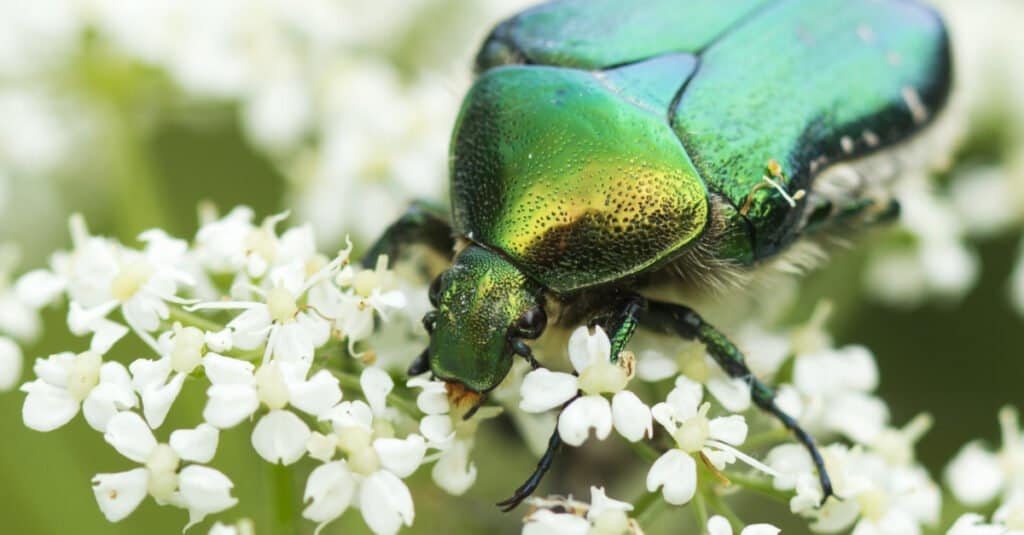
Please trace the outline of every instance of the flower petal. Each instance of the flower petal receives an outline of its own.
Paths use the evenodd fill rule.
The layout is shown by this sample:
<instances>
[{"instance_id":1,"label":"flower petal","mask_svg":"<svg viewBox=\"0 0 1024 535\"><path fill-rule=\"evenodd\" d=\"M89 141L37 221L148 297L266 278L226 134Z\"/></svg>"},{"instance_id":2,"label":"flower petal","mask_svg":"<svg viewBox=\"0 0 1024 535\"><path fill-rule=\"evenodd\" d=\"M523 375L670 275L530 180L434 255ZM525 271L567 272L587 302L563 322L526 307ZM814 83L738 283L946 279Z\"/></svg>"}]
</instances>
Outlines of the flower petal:
<instances>
[{"instance_id":1,"label":"flower petal","mask_svg":"<svg viewBox=\"0 0 1024 535\"><path fill-rule=\"evenodd\" d=\"M382 438L374 440L373 445L380 459L382 466L401 478L409 477L422 463L426 452L426 444L422 436L413 434L404 439L388 438Z\"/></svg>"},{"instance_id":2,"label":"flower petal","mask_svg":"<svg viewBox=\"0 0 1024 535\"><path fill-rule=\"evenodd\" d=\"M185 529L203 520L207 515L221 512L237 504L238 500L230 494L233 484L229 478L219 471L209 467L198 465L188 465L179 472L179 492L182 503L189 510L190 518L189 522Z\"/></svg>"},{"instance_id":3,"label":"flower petal","mask_svg":"<svg viewBox=\"0 0 1024 535\"><path fill-rule=\"evenodd\" d=\"M960 502L970 506L979 506L989 502L996 496L1004 484L1006 477L1001 467L999 458L986 450L979 442L971 442L963 447L946 469L945 478L952 492Z\"/></svg>"},{"instance_id":4,"label":"flower petal","mask_svg":"<svg viewBox=\"0 0 1024 535\"><path fill-rule=\"evenodd\" d=\"M202 423L194 429L183 429L173 431L170 436L169 444L178 456L182 459L199 463L207 463L214 457L219 441L219 434L218 429L206 423Z\"/></svg>"},{"instance_id":5,"label":"flower petal","mask_svg":"<svg viewBox=\"0 0 1024 535\"><path fill-rule=\"evenodd\" d=\"M320 370L307 381L292 382L288 383L289 400L292 406L312 416L317 417L336 405L342 400L342 394L338 380L329 372L325 370Z\"/></svg>"},{"instance_id":6,"label":"flower petal","mask_svg":"<svg viewBox=\"0 0 1024 535\"><path fill-rule=\"evenodd\" d=\"M609 434L612 427L612 413L608 402L603 396L597 395L580 397L574 401L561 412L558 422L558 430L563 441L567 444L577 447L583 444L589 436L589 431L592 427L598 440L604 440Z\"/></svg>"},{"instance_id":7,"label":"flower petal","mask_svg":"<svg viewBox=\"0 0 1024 535\"><path fill-rule=\"evenodd\" d=\"M571 334L568 346L569 358L577 372L581 372L595 361L610 361L611 342L605 332L600 326L594 327L593 334L588 326L580 326Z\"/></svg>"},{"instance_id":8,"label":"flower petal","mask_svg":"<svg viewBox=\"0 0 1024 535\"><path fill-rule=\"evenodd\" d=\"M649 492L655 492L661 486L664 499L669 503L675 505L682 505L689 502L695 494L697 481L696 464L691 456L677 449L670 449L655 461L648 473L646 481L646 487Z\"/></svg>"},{"instance_id":9,"label":"flower petal","mask_svg":"<svg viewBox=\"0 0 1024 535\"><path fill-rule=\"evenodd\" d=\"M369 475L362 483L359 495L359 504L364 520L369 528L377 535L391 535L397 532L402 525L411 526L414 518L414 505L408 489L404 483L396 476L390 472L382 470Z\"/></svg>"},{"instance_id":10,"label":"flower petal","mask_svg":"<svg viewBox=\"0 0 1024 535\"><path fill-rule=\"evenodd\" d=\"M453 438L454 434L451 418L448 414L432 414L421 419L420 426L420 433L427 439L431 446L441 445L446 443Z\"/></svg>"},{"instance_id":11,"label":"flower petal","mask_svg":"<svg viewBox=\"0 0 1024 535\"><path fill-rule=\"evenodd\" d=\"M591 524L584 518L568 513L555 513L547 509L539 509L528 516L522 530L522 535L587 535L591 530Z\"/></svg>"},{"instance_id":12,"label":"flower petal","mask_svg":"<svg viewBox=\"0 0 1024 535\"><path fill-rule=\"evenodd\" d=\"M521 387L521 400L519 406L523 411L535 413L546 411L561 405L577 394L577 378L570 374L559 372L553 372L543 367L530 372L524 377Z\"/></svg>"},{"instance_id":13,"label":"flower petal","mask_svg":"<svg viewBox=\"0 0 1024 535\"><path fill-rule=\"evenodd\" d=\"M737 415L730 415L730 416L714 418L709 421L709 431L710 437L733 445L740 445L745 441L748 431L748 427L743 416Z\"/></svg>"},{"instance_id":14,"label":"flower petal","mask_svg":"<svg viewBox=\"0 0 1024 535\"><path fill-rule=\"evenodd\" d=\"M626 390L618 393L613 397L611 406L614 427L618 433L631 442L635 442L645 437L651 437L653 433L653 425L651 411L633 392Z\"/></svg>"},{"instance_id":15,"label":"flower petal","mask_svg":"<svg viewBox=\"0 0 1024 535\"><path fill-rule=\"evenodd\" d=\"M431 474L434 482L445 491L454 496L459 496L465 493L473 484L477 476L477 467L469 460L470 442L465 440L455 440L451 446L443 452L433 468Z\"/></svg>"},{"instance_id":16,"label":"flower petal","mask_svg":"<svg viewBox=\"0 0 1024 535\"><path fill-rule=\"evenodd\" d=\"M155 429L160 427L164 421L173 403L180 393L186 376L181 373L176 373L166 385L149 385L140 391L144 414L149 425Z\"/></svg>"},{"instance_id":17,"label":"flower petal","mask_svg":"<svg viewBox=\"0 0 1024 535\"><path fill-rule=\"evenodd\" d=\"M269 462L289 465L299 460L306 451L305 447L311 433L306 423L293 413L285 410L273 410L261 418L257 423L252 434L251 441L254 448L259 455Z\"/></svg>"},{"instance_id":18,"label":"flower petal","mask_svg":"<svg viewBox=\"0 0 1024 535\"><path fill-rule=\"evenodd\" d=\"M51 385L42 379L37 380L22 385L21 390L27 393L22 409L22 416L25 425L31 429L44 432L54 430L68 423L79 412L79 405L65 389Z\"/></svg>"},{"instance_id":19,"label":"flower petal","mask_svg":"<svg viewBox=\"0 0 1024 535\"><path fill-rule=\"evenodd\" d=\"M323 464L312 471L307 481L303 500L308 504L302 512L303 517L319 524L317 530L321 529L325 524L332 521L341 516L351 503L356 490L356 480L344 462L340 461L336 461Z\"/></svg>"},{"instance_id":20,"label":"flower petal","mask_svg":"<svg viewBox=\"0 0 1024 535\"><path fill-rule=\"evenodd\" d=\"M99 508L109 522L117 522L130 515L147 495L148 473L145 468L137 468L129 471L109 474L97 474L92 481L93 489Z\"/></svg>"},{"instance_id":21,"label":"flower petal","mask_svg":"<svg viewBox=\"0 0 1024 535\"><path fill-rule=\"evenodd\" d=\"M133 412L120 412L112 417L108 423L104 439L125 457L139 463L145 463L156 446L157 442L152 432L140 415Z\"/></svg>"},{"instance_id":22,"label":"flower petal","mask_svg":"<svg viewBox=\"0 0 1024 535\"><path fill-rule=\"evenodd\" d=\"M253 364L242 360L224 356L214 353L207 353L203 358L203 367L207 376L211 383L216 384L254 384L254 380L255 368Z\"/></svg>"},{"instance_id":23,"label":"flower petal","mask_svg":"<svg viewBox=\"0 0 1024 535\"><path fill-rule=\"evenodd\" d=\"M749 383L745 380L741 378L730 378L723 373L721 376L711 376L706 383L706 387L711 394L724 407L731 412L742 412L750 408L751 402L751 392Z\"/></svg>"},{"instance_id":24,"label":"flower petal","mask_svg":"<svg viewBox=\"0 0 1024 535\"><path fill-rule=\"evenodd\" d=\"M394 383L389 374L379 367L370 366L363 371L360 377L360 385L369 404L374 414L380 414L386 410L386 396L394 389Z\"/></svg>"},{"instance_id":25,"label":"flower petal","mask_svg":"<svg viewBox=\"0 0 1024 535\"><path fill-rule=\"evenodd\" d=\"M707 527L707 531L708 535L733 535L733 531L731 526L725 518L719 515L715 515L708 520Z\"/></svg>"},{"instance_id":26,"label":"flower petal","mask_svg":"<svg viewBox=\"0 0 1024 535\"><path fill-rule=\"evenodd\" d=\"M223 429L233 427L253 414L259 406L259 399L257 391L253 386L238 384L214 384L207 390L208 400L203 412L204 420L214 426Z\"/></svg>"},{"instance_id":27,"label":"flower petal","mask_svg":"<svg viewBox=\"0 0 1024 535\"><path fill-rule=\"evenodd\" d=\"M134 408L137 404L136 396L131 386L131 378L126 368L118 362L106 362L100 368L100 383L90 391L82 406L83 415L90 426L103 433L109 420L118 412Z\"/></svg>"}]
</instances>

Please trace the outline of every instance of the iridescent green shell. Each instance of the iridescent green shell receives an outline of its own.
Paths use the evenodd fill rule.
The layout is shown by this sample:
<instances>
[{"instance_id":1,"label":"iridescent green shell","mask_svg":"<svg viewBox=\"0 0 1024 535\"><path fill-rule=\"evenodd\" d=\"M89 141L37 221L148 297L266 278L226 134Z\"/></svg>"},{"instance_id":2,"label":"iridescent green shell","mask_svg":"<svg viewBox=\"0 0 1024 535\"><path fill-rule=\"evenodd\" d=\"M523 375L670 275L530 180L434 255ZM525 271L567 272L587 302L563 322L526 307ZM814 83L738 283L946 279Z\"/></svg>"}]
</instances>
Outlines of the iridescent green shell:
<instances>
[{"instance_id":1,"label":"iridescent green shell","mask_svg":"<svg viewBox=\"0 0 1024 535\"><path fill-rule=\"evenodd\" d=\"M557 292L569 292L620 280L665 265L702 238L711 216L725 225L715 253L739 264L750 264L779 252L797 237L805 214L803 200L794 208L773 188L758 188L772 159L780 163L788 193L812 189L814 177L830 164L891 146L921 129L944 104L949 91L951 71L947 36L938 15L918 3L900 0L623 1L619 0L564 0L533 8L496 27L476 58L482 74L464 102L452 143L452 200L456 231L505 255L529 276Z\"/></svg>"}]
</instances>

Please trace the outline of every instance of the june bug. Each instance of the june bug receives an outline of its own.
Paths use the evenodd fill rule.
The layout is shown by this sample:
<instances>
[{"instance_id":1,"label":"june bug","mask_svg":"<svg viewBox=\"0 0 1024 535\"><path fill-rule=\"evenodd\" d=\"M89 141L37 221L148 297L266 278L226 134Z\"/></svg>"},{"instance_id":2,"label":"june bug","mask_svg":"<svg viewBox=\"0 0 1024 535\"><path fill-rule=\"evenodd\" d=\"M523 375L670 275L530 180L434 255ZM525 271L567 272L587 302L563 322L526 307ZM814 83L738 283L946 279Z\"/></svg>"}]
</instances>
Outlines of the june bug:
<instances>
[{"instance_id":1,"label":"june bug","mask_svg":"<svg viewBox=\"0 0 1024 535\"><path fill-rule=\"evenodd\" d=\"M538 365L525 341L538 338L548 325L567 326L590 320L610 332L615 359L638 326L702 342L727 374L748 380L755 404L778 418L806 446L816 465L826 499L833 489L813 439L774 403L774 391L751 374L739 349L693 310L650 293L656 283L686 288L722 287L782 258L792 244L893 217L899 208L881 185L904 170L905 161L891 155L929 125L947 102L951 84L951 59L946 29L935 11L909 0L560 0L522 12L495 27L476 56L477 79L463 102L450 146L450 218L415 204L366 255L370 263L380 254L399 254L403 245L418 242L454 258L429 289L434 309L423 320L431 337L428 349L409 367L412 375L428 371L466 392L484 394L502 382L517 354ZM556 430L534 475L503 505L512 508L535 489L561 442Z\"/></svg>"}]
</instances>

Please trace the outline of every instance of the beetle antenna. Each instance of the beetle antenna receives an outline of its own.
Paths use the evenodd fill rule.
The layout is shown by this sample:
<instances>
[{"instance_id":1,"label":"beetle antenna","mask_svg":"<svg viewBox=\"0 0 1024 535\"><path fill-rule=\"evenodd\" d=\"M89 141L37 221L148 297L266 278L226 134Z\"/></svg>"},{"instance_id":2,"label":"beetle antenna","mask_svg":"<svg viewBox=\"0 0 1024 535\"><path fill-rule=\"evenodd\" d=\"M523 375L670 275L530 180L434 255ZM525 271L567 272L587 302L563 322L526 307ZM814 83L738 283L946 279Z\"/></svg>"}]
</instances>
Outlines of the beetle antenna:
<instances>
[{"instance_id":1,"label":"beetle antenna","mask_svg":"<svg viewBox=\"0 0 1024 535\"><path fill-rule=\"evenodd\" d=\"M516 354L525 358L532 368L535 369L542 367L540 363L533 356L531 348L520 339L512 339L510 340L513 350Z\"/></svg>"}]
</instances>

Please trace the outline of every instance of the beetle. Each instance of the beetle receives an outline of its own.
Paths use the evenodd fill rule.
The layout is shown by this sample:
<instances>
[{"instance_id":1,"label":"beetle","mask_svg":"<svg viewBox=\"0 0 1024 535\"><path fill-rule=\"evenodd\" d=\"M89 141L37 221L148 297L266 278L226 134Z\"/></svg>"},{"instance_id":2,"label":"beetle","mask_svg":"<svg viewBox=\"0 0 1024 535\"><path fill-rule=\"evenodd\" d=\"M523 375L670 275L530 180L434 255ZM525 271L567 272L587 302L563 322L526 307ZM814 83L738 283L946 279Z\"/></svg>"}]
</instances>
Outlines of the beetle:
<instances>
[{"instance_id":1,"label":"beetle","mask_svg":"<svg viewBox=\"0 0 1024 535\"><path fill-rule=\"evenodd\" d=\"M841 162L873 162L905 145L932 124L949 99L952 71L948 38L942 19L930 8L911 0L675 0L559 0L531 8L495 26L476 56L477 79L463 101L450 144L450 216L416 204L384 233L365 257L372 263L382 253L397 257L409 244L423 244L449 257L451 264L430 285L431 311L423 318L431 343L409 368L410 375L430 372L460 391L480 397L502 382L517 355L539 367L529 344L550 326L567 327L585 321L609 331L615 360L638 327L701 342L728 375L748 380L755 405L776 417L806 447L816 467L825 500L833 491L815 440L775 403L775 391L752 375L737 346L690 307L663 299L654 289L667 285L685 290L722 289L784 258L795 244L897 217L900 204L885 191L877 165L854 167L855 173L831 173ZM510 510L535 490L562 442L556 429L534 473L502 506Z\"/></svg>"}]
</instances>

